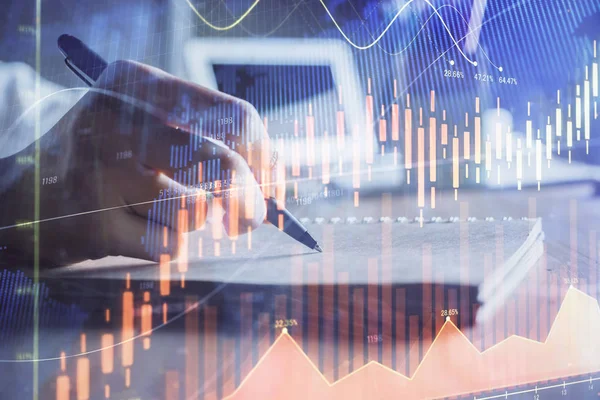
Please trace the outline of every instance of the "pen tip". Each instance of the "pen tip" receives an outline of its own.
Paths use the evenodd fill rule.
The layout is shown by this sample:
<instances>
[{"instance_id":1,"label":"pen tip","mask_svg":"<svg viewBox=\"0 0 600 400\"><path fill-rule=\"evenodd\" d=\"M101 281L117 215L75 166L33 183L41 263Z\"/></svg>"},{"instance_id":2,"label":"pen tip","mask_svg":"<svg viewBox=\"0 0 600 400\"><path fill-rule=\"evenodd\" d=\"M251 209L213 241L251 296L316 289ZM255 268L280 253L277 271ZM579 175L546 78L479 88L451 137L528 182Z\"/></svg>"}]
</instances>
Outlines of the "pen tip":
<instances>
[{"instance_id":1,"label":"pen tip","mask_svg":"<svg viewBox=\"0 0 600 400\"><path fill-rule=\"evenodd\" d=\"M319 252L323 252L323 251L319 245L317 243L314 248L314 250L317 250Z\"/></svg>"}]
</instances>

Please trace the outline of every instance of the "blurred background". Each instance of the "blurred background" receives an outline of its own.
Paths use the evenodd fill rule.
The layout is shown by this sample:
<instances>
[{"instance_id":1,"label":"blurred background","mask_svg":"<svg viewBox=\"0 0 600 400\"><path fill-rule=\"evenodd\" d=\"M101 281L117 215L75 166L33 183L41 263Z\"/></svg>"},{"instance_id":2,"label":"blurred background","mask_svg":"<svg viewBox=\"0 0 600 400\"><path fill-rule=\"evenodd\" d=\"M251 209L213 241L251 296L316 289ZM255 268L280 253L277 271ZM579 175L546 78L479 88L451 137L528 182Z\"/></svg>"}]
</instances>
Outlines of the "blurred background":
<instances>
[{"instance_id":1,"label":"blurred background","mask_svg":"<svg viewBox=\"0 0 600 400\"><path fill-rule=\"evenodd\" d=\"M66 0L5 0L0 18L0 63L23 63L40 74L51 88L83 86L81 82L66 66L55 41L64 32L78 37L108 61L129 59L152 65L188 80L248 100L258 109L272 139L280 140L289 176L288 205L296 216L307 218L321 229L322 221L387 217L399 218L466 217L544 216L545 229L558 254L542 258L524 292L548 300L547 324L527 337L542 340L566 290L580 275L570 269L580 261L582 277L596 270L596 182L600 179L598 141L598 86L596 40L600 40L600 2L593 0L110 0L95 2ZM136 341L136 368L101 374L100 357L92 358L91 398L108 398L102 387L111 384L113 398L183 398L186 355L189 349L214 348L207 363L198 374L201 383L191 398L213 398L232 393L279 335L275 320L302 323L303 348L328 349L321 327L309 341L306 321L290 319L297 304L308 320L311 309L321 310L327 288L312 286L231 285L193 280L184 285L175 280L169 304L177 318L152 336L152 352ZM39 386L47 398L56 398L57 376L73 376L71 398L75 398L76 357L67 359L67 373L59 367L61 350L73 354L105 346L100 336L113 331L115 341L120 340L124 297L136 295L135 334L140 333L142 306L152 306L153 327L162 324L160 283L154 279L124 280L125 269L116 269L119 279L44 278L38 286L42 294L44 340L41 354L51 361L39 363ZM2 360L31 359L31 298L20 301L34 287L30 276L7 268L0 276L0 337L7 346L0 348L0 399L32 397L32 369L29 363L9 363ZM426 345L412 345L426 341L423 287L401 287L408 299L402 317L416 322L413 337L405 337L407 354L414 350L412 366L394 361L393 367L410 375L445 319L438 318ZM380 360L397 345L364 327L369 339L345 337L351 343L377 343L377 351L360 361ZM448 293L464 292L465 298L476 298L475 286L439 285L444 311L459 309ZM364 301L365 318L369 312L382 315L381 295L364 285L354 288ZM332 380L352 371L352 362L335 352L339 364L327 370L318 358L317 365ZM416 136L405 136L407 119L418 126L440 127L433 139L426 130L420 148ZM331 313L317 316L321 324L340 320L339 306L353 302L347 296ZM316 137L315 153L296 151L310 133ZM475 309L459 310L469 316L457 326L466 332L474 324ZM418 179L418 153L424 149L428 175ZM204 295L217 293L192 313L180 313ZM522 147L522 178L516 175L518 138ZM536 205L538 187L562 184L548 191ZM41 9L39 45L36 41L36 7ZM439 189L418 194L417 179L426 180L427 189ZM470 214L457 199L458 186L468 194L459 199L471 207ZM534 158L543 158L543 178L537 172ZM18 96L24 96L17 82L8 86ZM479 350L491 346L495 339L481 340ZM503 263L501 244L493 262ZM571 141L566 140L568 120L572 123ZM569 185L593 182L579 191ZM517 198L517 185L530 191ZM586 202L578 215L575 201ZM593 100L584 111L581 107L585 98ZM358 203L357 173L360 177L360 208ZM318 269L310 264L300 275ZM229 361L216 371L222 356ZM570 398L585 398L575 392L569 392ZM562 126L562 137L557 137L556 126ZM596 393L585 387L588 398ZM111 308L113 320L104 312ZM355 320L346 320L351 330ZM326 158L320 150L330 149ZM407 321L406 334L413 329Z\"/></svg>"},{"instance_id":2,"label":"blurred background","mask_svg":"<svg viewBox=\"0 0 600 400\"><path fill-rule=\"evenodd\" d=\"M371 93L376 116L383 105L389 115L391 103L407 106L407 93L415 104L426 104L433 89L438 109L444 109L449 120L462 121L465 110L473 110L475 97L479 97L483 116L486 109L496 109L499 97L504 120L511 121L515 131L524 131L528 111L535 125L545 125L545 112L555 101L559 89L565 103L575 96L575 82L584 74L583 65L593 57L593 40L598 38L599 5L594 0L572 1L515 1L510 0L390 1L336 0L323 3L319 0L282 1L262 0L155 1L108 1L96 3L44 0L41 4L41 75L50 81L66 87L80 86L78 79L67 69L56 47L56 38L63 33L75 34L107 60L130 59L152 65L200 84L217 88L252 101L262 114L282 122L285 108L291 116L290 106L303 101L303 114L313 97L345 83L353 97L348 96L347 106L365 110L364 96ZM28 2L8 1L1 19L0 61L23 62L33 67L36 53L34 24L35 6ZM293 98L303 90L282 90L285 75L300 76L295 69L304 65L306 75L289 82L288 88L303 87L305 99ZM324 118L317 118L318 127L335 131L333 110ZM324 48L329 58L310 61L311 46ZM595 160L576 145L572 152L575 159L587 162ZM364 123L358 117L346 123L346 135L351 135L351 123ZM327 100L327 106L315 107L323 114L332 103ZM293 43L308 42L296 52ZM331 52L325 48L332 42L339 42ZM278 48L273 44L283 39L289 40ZM497 84L501 76L509 80L507 84ZM452 71L463 75L452 80ZM273 109L279 109L278 118L273 118ZM389 146L392 134L384 139ZM276 99L266 94L279 93ZM253 61L249 54L260 55ZM486 76L496 80L488 83Z\"/></svg>"}]
</instances>

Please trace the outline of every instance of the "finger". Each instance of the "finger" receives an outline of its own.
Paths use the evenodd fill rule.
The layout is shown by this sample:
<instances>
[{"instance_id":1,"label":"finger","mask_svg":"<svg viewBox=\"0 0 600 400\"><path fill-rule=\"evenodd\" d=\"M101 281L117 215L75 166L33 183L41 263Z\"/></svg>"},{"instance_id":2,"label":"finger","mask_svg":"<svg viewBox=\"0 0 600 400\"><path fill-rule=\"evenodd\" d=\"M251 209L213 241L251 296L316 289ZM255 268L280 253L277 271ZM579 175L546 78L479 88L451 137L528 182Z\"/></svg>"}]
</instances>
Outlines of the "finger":
<instances>
[{"instance_id":1,"label":"finger","mask_svg":"<svg viewBox=\"0 0 600 400\"><path fill-rule=\"evenodd\" d=\"M205 143L192 157L192 165L198 166L195 170L199 176L205 176L205 180L197 179L202 187L210 187L213 195L217 197L217 207L223 207L225 213L223 221L228 232L243 233L260 225L264 219L266 212L264 201L264 195L257 181L245 160L237 153L231 150L219 142L208 139L204 139ZM177 180L182 178L181 172L192 170L189 165L175 172L172 168L166 170L165 174L172 173L171 177ZM210 171L201 171L210 167ZM148 164L153 162L147 159Z\"/></svg>"},{"instance_id":2,"label":"finger","mask_svg":"<svg viewBox=\"0 0 600 400\"><path fill-rule=\"evenodd\" d=\"M244 124L254 109L247 102L229 95L186 81L153 67L132 61L118 61L109 65L94 85L95 89L108 92L128 102L137 104L138 108L142 108L160 119L163 123L180 129L179 134L183 133L186 140L190 132L199 135L219 139L233 148L233 136L250 138L254 136L249 132L245 134L238 129L230 129L235 125Z\"/></svg>"},{"instance_id":3,"label":"finger","mask_svg":"<svg viewBox=\"0 0 600 400\"><path fill-rule=\"evenodd\" d=\"M222 204L224 212L222 219L223 225L229 237L236 237L260 226L265 218L266 209L264 201L264 195L255 178L249 171L242 168L240 174L235 169L232 174L232 183L222 197Z\"/></svg>"},{"instance_id":4,"label":"finger","mask_svg":"<svg viewBox=\"0 0 600 400\"><path fill-rule=\"evenodd\" d=\"M133 110L128 117L118 116L114 117L121 121L115 130L122 136L128 136L138 155L150 165L169 170L191 161L189 157L194 157L194 153L204 154L212 152L216 146L233 150L244 159L259 180L263 180L270 170L273 159L273 148L260 118L256 115L243 117L245 122L239 128L239 140L230 140L224 141L220 133L215 133L206 128L200 129L193 127L188 129L164 123L160 116L140 110ZM203 126L208 125L207 121L203 119Z\"/></svg>"},{"instance_id":5,"label":"finger","mask_svg":"<svg viewBox=\"0 0 600 400\"><path fill-rule=\"evenodd\" d=\"M165 226L154 230L149 229L148 220L124 210L118 218L114 218L111 227L112 234L111 239L110 254L116 256L125 256L149 260L159 262L161 255L168 255L170 259L176 258L178 254L179 244L179 236L176 231Z\"/></svg>"},{"instance_id":6,"label":"finger","mask_svg":"<svg viewBox=\"0 0 600 400\"><path fill-rule=\"evenodd\" d=\"M246 185L257 185L257 179L250 179L247 175L253 175L249 166L240 154L233 151L221 142L210 138L202 138L195 151L188 149L175 149L176 156L172 156L168 151L151 141L144 144L143 148L138 150L140 162L145 165L160 171L174 180L181 180L184 172L196 171L197 176L201 174L202 165L207 165L206 169L211 168L210 171L204 171L206 178L206 183L217 181L223 181L227 176L231 177L233 172L237 173L238 181ZM259 192L250 192L257 197L261 192L259 187ZM154 136L158 136L162 133L158 133Z\"/></svg>"},{"instance_id":7,"label":"finger","mask_svg":"<svg viewBox=\"0 0 600 400\"><path fill-rule=\"evenodd\" d=\"M206 203L206 192L201 189L187 187L153 169L140 164L136 159L132 158L119 163L112 163L117 167L109 170L111 184L121 196L123 202L127 205L130 212L147 219L153 223L183 232L199 229L203 226L206 219L207 210Z\"/></svg>"},{"instance_id":8,"label":"finger","mask_svg":"<svg viewBox=\"0 0 600 400\"><path fill-rule=\"evenodd\" d=\"M260 226L264 220L266 213L266 207L264 201L264 194L255 177L250 170L245 160L238 154L226 148L220 148L216 154L220 154L221 175L230 176L225 185L221 183L214 192L213 209L223 208L222 221L227 234L234 237L245 233Z\"/></svg>"},{"instance_id":9,"label":"finger","mask_svg":"<svg viewBox=\"0 0 600 400\"><path fill-rule=\"evenodd\" d=\"M95 84L96 88L109 90L144 100L151 100L152 104L164 110L172 111L185 101L197 108L205 108L224 102L238 103L240 100L234 97L184 80L151 66L130 60L119 60L108 65Z\"/></svg>"},{"instance_id":10,"label":"finger","mask_svg":"<svg viewBox=\"0 0 600 400\"><path fill-rule=\"evenodd\" d=\"M190 133L201 136L221 140L235 151L240 153L253 168L268 167L272 154L268 149L269 140L264 124L255 108L247 102L229 95L194 84L147 65L131 61L118 61L109 65L95 86L100 89L105 89L134 98L143 102L149 102L155 110L154 114L166 124L180 129L170 132L171 140L187 143ZM149 121L151 127L156 124Z\"/></svg>"},{"instance_id":11,"label":"finger","mask_svg":"<svg viewBox=\"0 0 600 400\"><path fill-rule=\"evenodd\" d=\"M141 158L146 159L152 166L167 170L174 168L173 150L189 153L204 145L202 138L219 140L238 153L245 159L255 176L256 180L271 191L272 176L271 165L276 157L263 122L254 107L242 100L182 80L157 69L136 62L122 61L111 64L99 80L97 86L130 96L141 101L151 100L150 111L148 108L117 106L118 113L125 114L114 118L120 121L119 127L122 134L131 135L133 141L139 145L138 152ZM177 118L178 115L185 115L192 123ZM190 119L190 114L195 117Z\"/></svg>"}]
</instances>

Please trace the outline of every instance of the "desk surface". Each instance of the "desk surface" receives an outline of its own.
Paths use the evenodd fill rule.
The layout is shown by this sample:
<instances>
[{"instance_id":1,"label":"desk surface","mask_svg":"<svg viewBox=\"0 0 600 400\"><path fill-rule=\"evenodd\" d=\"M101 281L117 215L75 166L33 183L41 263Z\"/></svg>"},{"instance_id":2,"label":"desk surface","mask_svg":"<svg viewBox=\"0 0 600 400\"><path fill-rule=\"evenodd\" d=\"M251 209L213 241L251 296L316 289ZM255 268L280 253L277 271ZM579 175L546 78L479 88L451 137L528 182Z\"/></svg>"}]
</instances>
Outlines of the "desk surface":
<instances>
[{"instance_id":1,"label":"desk surface","mask_svg":"<svg viewBox=\"0 0 600 400\"><path fill-rule=\"evenodd\" d=\"M462 218L542 217L546 241L546 253L492 321L472 325L476 309L474 288L448 285L419 285L392 288L383 281L380 287L339 285L331 286L278 287L199 285L190 283L186 288L172 282L169 296L160 296L160 282L130 282L129 291L122 280L105 282L65 279L70 288L56 294L60 301L78 303L88 316L87 322L70 334L59 334L66 341L42 349L46 357L54 356L59 349L77 355L80 350L78 332L86 332L88 350L102 348L101 335L112 333L117 344L122 338L123 292L131 291L135 300L135 333L139 334L144 293L148 291L154 317L150 350L143 350L143 335L134 341L135 363L130 368L130 378L145 384L136 386L135 394L123 386L125 369L121 368L111 377L115 396L164 395L165 369L175 371L193 360L203 366L203 379L193 385L195 393L224 395L231 392L249 373L282 332L280 328L273 328L274 320L295 321L304 327L290 326L287 330L329 382L336 382L372 359L407 376L411 376L441 329L446 321L436 313L456 309L461 313L449 318L480 352L514 334L544 342L570 285L597 297L597 227L600 220L600 201L594 197L592 185L573 185L520 191L459 192L458 200L454 200L454 192L438 193L435 210L424 210L424 218L458 216ZM361 198L358 208L351 203L319 201L308 206L288 206L300 218L350 216L361 217L402 216L414 218L418 212L415 197L394 194L375 198ZM90 355L92 386L101 384L107 379L101 372L101 356ZM438 337L437 345L461 346L461 334ZM447 357L440 360L440 368L449 371L457 370L457 358ZM353 340L354 335L376 335L377 344ZM56 336L56 329L48 328L39 332L42 338ZM55 374L48 373L45 387L51 392ZM169 303L166 325L163 320L162 303ZM105 309L110 307L113 317L110 323L105 320ZM406 336L397 330L400 323L405 324ZM324 356L338 354L336 364ZM408 355L414 358L412 362L399 360ZM501 254L490 254L493 264ZM18 375L20 366L10 372ZM384 322L393 317L394 325ZM58 363L50 369L57 373ZM83 288L78 293L73 284ZM498 366L508 371L510 366ZM76 364L69 358L68 365Z\"/></svg>"}]
</instances>

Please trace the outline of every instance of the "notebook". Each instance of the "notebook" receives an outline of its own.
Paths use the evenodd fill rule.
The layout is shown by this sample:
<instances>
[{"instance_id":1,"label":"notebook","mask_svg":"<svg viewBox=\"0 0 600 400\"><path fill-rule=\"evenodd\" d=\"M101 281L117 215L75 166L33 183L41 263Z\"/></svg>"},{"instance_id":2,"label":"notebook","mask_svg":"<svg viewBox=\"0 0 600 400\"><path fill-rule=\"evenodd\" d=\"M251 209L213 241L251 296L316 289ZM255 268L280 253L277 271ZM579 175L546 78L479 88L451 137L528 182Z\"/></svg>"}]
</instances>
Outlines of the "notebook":
<instances>
[{"instance_id":1,"label":"notebook","mask_svg":"<svg viewBox=\"0 0 600 400\"><path fill-rule=\"evenodd\" d=\"M512 292L542 255L544 234L541 219L529 219L477 220L472 218L466 221L435 219L422 224L417 221L404 218L329 219L318 218L303 221L309 231L319 242L324 251L320 254L299 244L272 225L264 225L247 236L241 236L234 240L227 238L220 240L217 247L209 226L203 230L190 233L187 240L190 244L187 264L176 260L163 267L162 276L159 264L121 257L108 257L55 270L54 274L92 278L124 279L125 270L133 280L157 280L168 277L175 282L180 281L183 273L185 280L264 285L377 284L412 284L424 282L475 286L479 288L478 300L485 305L478 314L483 318L500 303Z\"/></svg>"}]
</instances>

